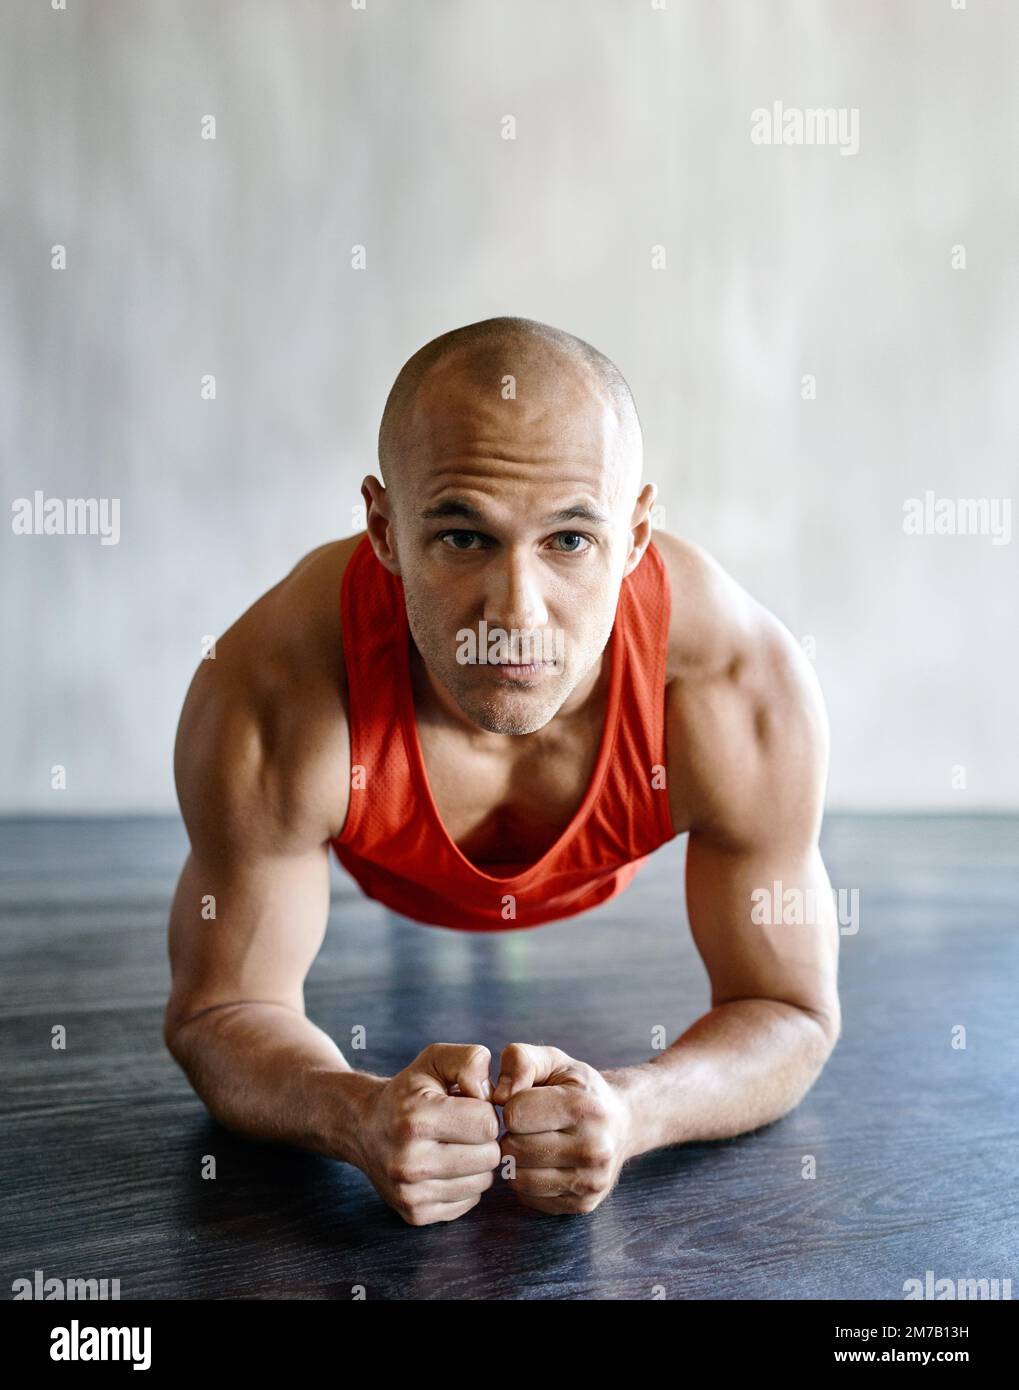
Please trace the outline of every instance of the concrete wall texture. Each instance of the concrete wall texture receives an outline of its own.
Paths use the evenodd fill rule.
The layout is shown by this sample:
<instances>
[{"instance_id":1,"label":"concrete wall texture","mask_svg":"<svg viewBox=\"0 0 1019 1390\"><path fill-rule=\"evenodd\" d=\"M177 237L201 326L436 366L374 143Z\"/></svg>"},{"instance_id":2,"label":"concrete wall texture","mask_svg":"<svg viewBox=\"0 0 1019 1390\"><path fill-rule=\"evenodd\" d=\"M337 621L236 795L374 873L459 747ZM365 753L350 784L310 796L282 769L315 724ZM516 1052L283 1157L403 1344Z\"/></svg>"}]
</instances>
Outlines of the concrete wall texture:
<instances>
[{"instance_id":1,"label":"concrete wall texture","mask_svg":"<svg viewBox=\"0 0 1019 1390\"><path fill-rule=\"evenodd\" d=\"M365 0L237 0L6 1L2 20L0 445L7 524L1 529L0 811L44 813L172 810L171 742L204 633L218 634L313 546L352 531L386 393L403 360L438 332L498 313L524 314L571 330L612 356L632 384L646 435L645 477L658 482L665 528L702 544L812 649L833 725L830 807L995 810L1019 805L1017 552L1003 504L1015 492L1019 361L1018 9L1004 0L857 0L853 3L649 0ZM17 498L117 498L120 537L15 534ZM920 535L904 530L908 499L930 499ZM842 125L812 122L815 108L841 113ZM53 765L67 767L67 789L51 788ZM201 398L205 375L216 376L216 400ZM973 498L973 513L937 505Z\"/></svg>"}]
</instances>

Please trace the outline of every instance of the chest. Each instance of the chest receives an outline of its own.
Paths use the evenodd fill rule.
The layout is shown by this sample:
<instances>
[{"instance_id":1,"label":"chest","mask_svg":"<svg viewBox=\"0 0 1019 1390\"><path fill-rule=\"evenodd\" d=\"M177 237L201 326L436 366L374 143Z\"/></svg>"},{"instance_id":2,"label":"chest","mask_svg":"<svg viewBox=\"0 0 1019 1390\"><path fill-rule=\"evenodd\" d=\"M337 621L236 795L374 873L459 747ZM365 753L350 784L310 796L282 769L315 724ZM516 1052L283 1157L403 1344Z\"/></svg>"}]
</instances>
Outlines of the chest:
<instances>
[{"instance_id":1,"label":"chest","mask_svg":"<svg viewBox=\"0 0 1019 1390\"><path fill-rule=\"evenodd\" d=\"M530 864L543 856L557 841L582 804L595 769L600 741L600 730L572 731L522 754L511 748L508 756L479 751L443 730L425 726L418 731L424 765L432 796L446 831L461 853L479 867Z\"/></svg>"}]
</instances>

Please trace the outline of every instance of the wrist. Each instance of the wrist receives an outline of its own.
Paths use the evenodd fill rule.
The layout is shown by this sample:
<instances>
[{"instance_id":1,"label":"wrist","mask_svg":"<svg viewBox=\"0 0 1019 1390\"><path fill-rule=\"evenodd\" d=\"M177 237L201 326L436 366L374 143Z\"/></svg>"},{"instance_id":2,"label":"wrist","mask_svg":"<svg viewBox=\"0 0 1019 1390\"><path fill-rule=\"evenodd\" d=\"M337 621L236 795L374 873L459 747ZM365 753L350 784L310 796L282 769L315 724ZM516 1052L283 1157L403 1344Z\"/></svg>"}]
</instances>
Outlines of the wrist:
<instances>
[{"instance_id":1,"label":"wrist","mask_svg":"<svg viewBox=\"0 0 1019 1390\"><path fill-rule=\"evenodd\" d=\"M366 1162L367 1120L375 1098L388 1082L386 1078L349 1068L313 1067L306 1075L309 1116L313 1134L313 1146L319 1151L349 1163L364 1171Z\"/></svg>"},{"instance_id":2,"label":"wrist","mask_svg":"<svg viewBox=\"0 0 1019 1390\"><path fill-rule=\"evenodd\" d=\"M665 1121L669 1118L663 1112L662 1084L667 1080L651 1061L643 1064L616 1069L603 1074L622 1101L626 1118L626 1133L623 1141L624 1161L676 1141Z\"/></svg>"}]
</instances>

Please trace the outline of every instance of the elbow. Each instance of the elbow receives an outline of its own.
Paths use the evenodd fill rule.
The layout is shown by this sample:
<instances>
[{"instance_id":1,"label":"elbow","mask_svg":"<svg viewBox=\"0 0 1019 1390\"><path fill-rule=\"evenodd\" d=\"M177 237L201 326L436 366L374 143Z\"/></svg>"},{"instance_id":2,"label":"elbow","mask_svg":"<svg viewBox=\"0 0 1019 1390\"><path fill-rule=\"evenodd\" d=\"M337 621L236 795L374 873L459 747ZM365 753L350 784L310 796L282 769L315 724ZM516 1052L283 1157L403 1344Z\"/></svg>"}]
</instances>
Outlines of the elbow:
<instances>
[{"instance_id":1,"label":"elbow","mask_svg":"<svg viewBox=\"0 0 1019 1390\"><path fill-rule=\"evenodd\" d=\"M175 1029L172 1022L168 1019L164 1019L162 1030L163 1043L168 1053L176 1060L178 1060L174 1049Z\"/></svg>"},{"instance_id":2,"label":"elbow","mask_svg":"<svg viewBox=\"0 0 1019 1390\"><path fill-rule=\"evenodd\" d=\"M819 1021L824 1030L829 1042L830 1051L834 1049L841 1035L842 1022L840 1003L836 997L827 1008L822 1011Z\"/></svg>"},{"instance_id":3,"label":"elbow","mask_svg":"<svg viewBox=\"0 0 1019 1390\"><path fill-rule=\"evenodd\" d=\"M176 1061L180 1062L177 1044L178 1036L184 1017L179 1008L174 1008L172 1001L167 1004L164 1014L162 1029L163 1042L168 1052Z\"/></svg>"},{"instance_id":4,"label":"elbow","mask_svg":"<svg viewBox=\"0 0 1019 1390\"><path fill-rule=\"evenodd\" d=\"M838 1000L836 998L823 1008L802 1008L803 1014L811 1021L821 1054L821 1064L823 1064L835 1049L841 1035L841 1012Z\"/></svg>"}]
</instances>

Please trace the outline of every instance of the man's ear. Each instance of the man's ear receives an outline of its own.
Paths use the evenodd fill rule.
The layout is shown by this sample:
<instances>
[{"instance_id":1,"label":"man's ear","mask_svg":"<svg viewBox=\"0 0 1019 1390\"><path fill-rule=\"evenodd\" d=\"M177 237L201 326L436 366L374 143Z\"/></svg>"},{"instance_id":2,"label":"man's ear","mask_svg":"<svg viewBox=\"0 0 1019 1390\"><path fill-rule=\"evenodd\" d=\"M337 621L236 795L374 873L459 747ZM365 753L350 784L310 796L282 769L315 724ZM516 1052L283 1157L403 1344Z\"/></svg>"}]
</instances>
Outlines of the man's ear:
<instances>
[{"instance_id":1,"label":"man's ear","mask_svg":"<svg viewBox=\"0 0 1019 1390\"><path fill-rule=\"evenodd\" d=\"M361 491L366 510L366 531L375 553L381 564L397 577L401 574L395 540L395 532L391 512L391 498L384 486L373 475L367 475L362 482Z\"/></svg>"},{"instance_id":2,"label":"man's ear","mask_svg":"<svg viewBox=\"0 0 1019 1390\"><path fill-rule=\"evenodd\" d=\"M649 481L641 491L634 506L630 522L630 548L624 566L623 579L636 568L652 537L653 527L653 513L657 496L657 486Z\"/></svg>"}]
</instances>

